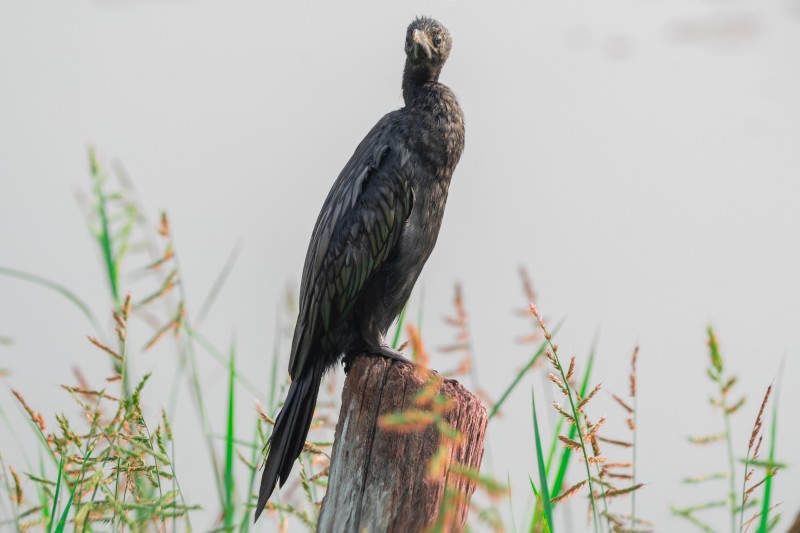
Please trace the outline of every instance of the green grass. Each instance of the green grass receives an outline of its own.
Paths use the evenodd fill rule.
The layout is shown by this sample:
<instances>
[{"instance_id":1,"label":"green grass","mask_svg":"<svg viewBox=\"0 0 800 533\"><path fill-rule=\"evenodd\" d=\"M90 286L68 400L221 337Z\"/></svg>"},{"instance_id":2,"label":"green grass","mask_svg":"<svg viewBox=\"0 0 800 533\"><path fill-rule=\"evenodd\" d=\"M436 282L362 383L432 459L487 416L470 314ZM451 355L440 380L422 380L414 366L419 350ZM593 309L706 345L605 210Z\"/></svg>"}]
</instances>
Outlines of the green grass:
<instances>
[{"instance_id":1,"label":"green grass","mask_svg":"<svg viewBox=\"0 0 800 533\"><path fill-rule=\"evenodd\" d=\"M234 461L235 423L235 378L236 374L235 359L235 347L232 345L230 355L228 390L227 423L225 439L225 452L224 493L225 497L224 514L224 525L226 531L233 531L235 520L235 494Z\"/></svg>"},{"instance_id":2,"label":"green grass","mask_svg":"<svg viewBox=\"0 0 800 533\"><path fill-rule=\"evenodd\" d=\"M166 214L152 227L129 184L117 184L90 149L89 162L91 201L86 217L103 267L102 290L108 294L108 312L93 310L84 299L57 280L58 272L22 272L9 265L0 266L0 275L52 291L55 297L66 298L86 320L93 339L85 349L106 358L107 380L63 387L72 404L43 410L57 425L45 429L42 414L24 399L33 391L20 391L17 401L28 430L1 412L6 431L17 441L26 468L13 469L0 458L3 474L0 486L0 530L92 531L251 531L263 451L288 385L284 357L296 313L291 292L277 314L269 373L263 379L237 366L237 350L232 341L227 356L202 329L233 271L241 248L237 243L227 257L213 258L222 268L194 313L184 286L177 241ZM637 395L631 391L632 407L617 399L623 409L608 416L629 421L631 439L606 437L602 419L588 416L598 389L589 385L599 372L595 345L577 361L583 366L580 373L561 356L553 339L563 322L548 331L542 319L532 323L544 333L520 360L520 370L508 374L508 384L496 391L481 391L471 330L461 289L457 287L454 317L447 322L456 326L456 342L434 356L433 366L455 367L454 376L469 384L488 401L488 446L504 445L496 424L505 409L528 402L517 389L531 387L531 422L526 443L531 455L516 458L520 464L532 464L536 472L494 472L488 452L481 473L455 464L458 474L473 481L478 489L470 504L468 530L518 531L509 495L516 477L525 481L513 491L531 495L523 528L531 532L565 530L561 521L567 514L584 515L581 505L587 504L595 531L645 531L658 528L640 519L635 497L642 485L637 478ZM772 530L781 516L776 512L773 478L777 471L777 392L773 398L769 431L758 430L768 457L761 457L742 446L742 472L736 452L747 436L733 431L742 402L730 399L734 384L713 331L709 328L708 375L714 388L719 427L715 437L725 446L720 466L725 475L694 476L685 493L690 501L672 511L690 527L715 532L703 514L722 508L731 517L731 530L741 532L751 522L760 533ZM307 446L286 487L273 497L259 527L315 530L326 485L334 425L340 400L324 386ZM153 405L147 374L138 376L130 364L156 346L174 356L173 391L185 383L192 405L180 405L175 391L166 406ZM205 468L213 485L204 489L215 497L205 504L211 523L198 523L199 504L185 499L178 473L187 468ZM423 290L416 309L404 308L390 339L395 349L411 336L414 353L422 353L425 300ZM192 463L175 453L176 441L185 437L172 431L176 418L200 426L205 457ZM444 446L461 438L436 410L441 407L434 396L426 408ZM541 394L546 386L561 399L555 422L549 425L533 395L533 386ZM453 487L446 487L432 531L445 531L453 507L461 504ZM225 392L213 397L203 390L201 376L213 368L226 376ZM133 315L152 328L129 338L127 324ZM254 407L241 401L243 391L260 402ZM224 405L223 415L211 415L210 404ZM525 276L523 294L529 301L534 295ZM607 463L631 464L619 472L606 467ZM402 412L386 419L402 425ZM600 366L604 374L626 370ZM239 423L242 412L252 414L245 424ZM690 495L695 485L702 485L702 494ZM742 495L734 490L741 480Z\"/></svg>"},{"instance_id":3,"label":"green grass","mask_svg":"<svg viewBox=\"0 0 800 533\"><path fill-rule=\"evenodd\" d=\"M777 440L777 416L778 410L777 391L776 394L776 399L773 405L770 429L770 443L769 454L767 463L761 509L758 529L758 533L766 533L771 530L777 523L780 518L780 514L774 514L771 519L772 503L772 480L777 470L775 453ZM781 370L778 375L783 375Z\"/></svg>"},{"instance_id":4,"label":"green grass","mask_svg":"<svg viewBox=\"0 0 800 533\"><path fill-rule=\"evenodd\" d=\"M533 423L536 451L537 467L539 475L540 487L539 491L534 490L535 496L542 495L536 499L540 501L546 518L549 531L555 533L555 529L553 519L552 505L550 499L550 492L547 479L548 475L542 455L542 447L537 416L534 390L532 386L531 395L531 399Z\"/></svg>"},{"instance_id":5,"label":"green grass","mask_svg":"<svg viewBox=\"0 0 800 533\"><path fill-rule=\"evenodd\" d=\"M745 395L734 401L730 399L738 378L734 375L726 373L725 361L715 332L711 326L707 327L709 365L706 373L716 388L716 396L711 398L711 405L720 412L722 432L690 438L690 442L702 446L725 443L726 472L687 477L684 481L687 485L701 485L705 487L719 480L727 480L727 490L699 503L672 507L672 513L685 520L699 530L709 532L716 531L703 515L710 509L725 509L730 519L730 531L742 533L747 530L749 525L758 519L760 524L758 531L768 531L768 523L777 522L780 516L770 504L770 492L775 462L774 451L777 438L777 426L775 416L769 437L770 456L767 462L758 460L759 447L765 435L762 429L762 415L769 399L772 386L768 387L755 423L749 433L749 439L742 461L745 470L739 478L735 450L736 436L733 431L734 416L740 412L745 403ZM761 483L765 487L761 505L752 495ZM762 509L747 520L743 520L747 510L755 507ZM736 484L737 479L742 479L742 497L737 497ZM757 482L756 469L764 471L761 480ZM773 414L777 412L777 400L773 399Z\"/></svg>"}]
</instances>

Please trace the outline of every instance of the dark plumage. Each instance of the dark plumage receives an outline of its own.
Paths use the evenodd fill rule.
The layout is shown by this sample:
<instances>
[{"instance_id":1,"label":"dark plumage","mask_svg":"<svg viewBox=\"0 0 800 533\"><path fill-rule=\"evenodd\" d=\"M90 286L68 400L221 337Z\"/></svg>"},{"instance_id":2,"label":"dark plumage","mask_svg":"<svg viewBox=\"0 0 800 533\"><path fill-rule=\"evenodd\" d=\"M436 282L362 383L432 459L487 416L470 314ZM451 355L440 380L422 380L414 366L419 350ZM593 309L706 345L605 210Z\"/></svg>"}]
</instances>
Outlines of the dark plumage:
<instances>
[{"instance_id":1,"label":"dark plumage","mask_svg":"<svg viewBox=\"0 0 800 533\"><path fill-rule=\"evenodd\" d=\"M442 220L450 179L464 147L464 116L452 91L437 80L453 44L449 32L435 20L423 17L409 24L405 44L406 58L402 87L405 106L384 116L361 142L335 182L321 210L312 235L305 262L301 286L299 312L292 345L289 370L292 380L286 401L274 424L255 515L257 521L278 480L284 484L307 436L323 374L344 356L346 369L350 357L362 352L404 360L404 356L385 345L384 335L405 304L420 273L435 245Z\"/></svg>"}]
</instances>

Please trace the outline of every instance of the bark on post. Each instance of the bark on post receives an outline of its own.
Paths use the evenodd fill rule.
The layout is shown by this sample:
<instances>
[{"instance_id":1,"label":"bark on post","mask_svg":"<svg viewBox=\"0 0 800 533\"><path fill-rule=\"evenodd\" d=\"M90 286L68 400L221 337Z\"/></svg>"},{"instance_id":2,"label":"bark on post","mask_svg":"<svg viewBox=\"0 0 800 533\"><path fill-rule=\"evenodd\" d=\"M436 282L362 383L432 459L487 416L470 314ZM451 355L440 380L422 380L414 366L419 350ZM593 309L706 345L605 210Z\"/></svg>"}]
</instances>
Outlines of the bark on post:
<instances>
[{"instance_id":1,"label":"bark on post","mask_svg":"<svg viewBox=\"0 0 800 533\"><path fill-rule=\"evenodd\" d=\"M471 495L475 488L475 483L451 470L455 462L479 471L483 454L487 414L480 400L458 383L439 381L439 393L455 401L455 406L444 415L445 420L463 435L461 442L450 447L445 462L444 475L430 480L425 474L430 460L439 448L441 436L434 425L419 431L401 433L380 427L377 420L384 415L413 408L415 394L426 385L427 379L410 365L378 357L356 357L345 380L341 410L335 433L327 493L322 503L318 526L320 533L379 532L420 532L436 522L446 485L461 494L448 516L447 531L460 531L464 529Z\"/></svg>"}]
</instances>

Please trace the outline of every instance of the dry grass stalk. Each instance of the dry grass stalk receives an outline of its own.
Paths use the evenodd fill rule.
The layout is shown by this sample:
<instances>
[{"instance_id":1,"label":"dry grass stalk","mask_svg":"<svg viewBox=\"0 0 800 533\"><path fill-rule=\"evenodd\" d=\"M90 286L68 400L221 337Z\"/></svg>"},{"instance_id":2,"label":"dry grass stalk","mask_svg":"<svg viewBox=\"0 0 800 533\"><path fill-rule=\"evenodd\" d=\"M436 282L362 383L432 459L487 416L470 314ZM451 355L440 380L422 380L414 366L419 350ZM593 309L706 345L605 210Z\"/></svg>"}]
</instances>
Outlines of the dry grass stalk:
<instances>
[{"instance_id":1,"label":"dry grass stalk","mask_svg":"<svg viewBox=\"0 0 800 533\"><path fill-rule=\"evenodd\" d=\"M764 411L772 390L772 385L770 385L767 390L764 397L759 410L750 438L748 447L748 451L752 450L757 436L758 436L761 430L763 422L763 417Z\"/></svg>"},{"instance_id":2,"label":"dry grass stalk","mask_svg":"<svg viewBox=\"0 0 800 533\"><path fill-rule=\"evenodd\" d=\"M619 446L624 447L631 447L634 445L630 442L606 438L605 437L597 436L597 440L610 444Z\"/></svg>"},{"instance_id":3,"label":"dry grass stalk","mask_svg":"<svg viewBox=\"0 0 800 533\"><path fill-rule=\"evenodd\" d=\"M606 492L606 497L613 497L620 496L631 493L639 489L645 484L640 483L633 486L620 489L613 489Z\"/></svg>"},{"instance_id":4,"label":"dry grass stalk","mask_svg":"<svg viewBox=\"0 0 800 533\"><path fill-rule=\"evenodd\" d=\"M564 396L568 394L567 390L565 386L562 382L561 379L551 372L548 372L548 377L557 387Z\"/></svg>"},{"instance_id":5,"label":"dry grass stalk","mask_svg":"<svg viewBox=\"0 0 800 533\"><path fill-rule=\"evenodd\" d=\"M728 393L738 380L739 379L735 376L731 376L723 386L722 385L721 391L724 396Z\"/></svg>"},{"instance_id":6,"label":"dry grass stalk","mask_svg":"<svg viewBox=\"0 0 800 533\"><path fill-rule=\"evenodd\" d=\"M756 444L754 452L752 458L754 460L758 458L760 449L763 439L763 435L760 435Z\"/></svg>"},{"instance_id":7,"label":"dry grass stalk","mask_svg":"<svg viewBox=\"0 0 800 533\"><path fill-rule=\"evenodd\" d=\"M577 407L577 412L583 412L584 408L588 403L599 391L601 389L602 383L594 387L587 397L581 400Z\"/></svg>"},{"instance_id":8,"label":"dry grass stalk","mask_svg":"<svg viewBox=\"0 0 800 533\"><path fill-rule=\"evenodd\" d=\"M571 355L570 363L567 374L567 380L568 382L572 382L574 374L576 357L575 355Z\"/></svg>"},{"instance_id":9,"label":"dry grass stalk","mask_svg":"<svg viewBox=\"0 0 800 533\"><path fill-rule=\"evenodd\" d=\"M593 482L598 484L602 486L603 487L611 489L616 489L616 487L609 482L605 480L601 477L599 478L593 477L592 480ZM602 469L601 472L602 474Z\"/></svg>"},{"instance_id":10,"label":"dry grass stalk","mask_svg":"<svg viewBox=\"0 0 800 533\"><path fill-rule=\"evenodd\" d=\"M751 462L757 460L763 438L762 429L764 412L772 390L772 384L770 384L767 389L759 409L749 440L747 453L745 461L745 475L742 486L743 494L741 504L741 515L752 493L766 481L767 477L775 474L770 472L768 467L766 476L759 481L748 488L747 485L754 473L754 469L750 468Z\"/></svg>"},{"instance_id":11,"label":"dry grass stalk","mask_svg":"<svg viewBox=\"0 0 800 533\"><path fill-rule=\"evenodd\" d=\"M612 398L622 407L629 413L632 414L634 411L634 409L618 396L614 394L611 394Z\"/></svg>"},{"instance_id":12,"label":"dry grass stalk","mask_svg":"<svg viewBox=\"0 0 800 533\"><path fill-rule=\"evenodd\" d=\"M163 237L168 238L171 234L170 226L166 212L162 212L161 214L159 227L157 232Z\"/></svg>"},{"instance_id":13,"label":"dry grass stalk","mask_svg":"<svg viewBox=\"0 0 800 533\"><path fill-rule=\"evenodd\" d=\"M542 317L539 312L537 307L534 303L530 303L529 306L531 312L537 320L541 328L544 333L545 337L548 341L552 339L549 332L548 332Z\"/></svg>"},{"instance_id":14,"label":"dry grass stalk","mask_svg":"<svg viewBox=\"0 0 800 533\"><path fill-rule=\"evenodd\" d=\"M471 380L474 386L478 386L478 374L474 371L475 363L475 358L472 348L472 343L467 310L465 304L463 296L463 292L461 284L457 283L455 286L454 307L454 316L444 316L444 322L449 325L457 328L456 337L456 342L447 346L442 347L438 350L443 353L456 352L460 352L463 356L456 368L440 373L444 376L450 377L471 375Z\"/></svg>"},{"instance_id":15,"label":"dry grass stalk","mask_svg":"<svg viewBox=\"0 0 800 533\"><path fill-rule=\"evenodd\" d=\"M152 348L168 331L173 330L176 334L179 328L181 319L180 315L178 315L163 326L157 331L145 345L142 349L143 352L145 352Z\"/></svg>"},{"instance_id":16,"label":"dry grass stalk","mask_svg":"<svg viewBox=\"0 0 800 533\"><path fill-rule=\"evenodd\" d=\"M493 409L496 403L494 399L490 397L489 393L484 389L480 387L476 387L475 393L486 405L489 410ZM496 416L502 416L502 412L498 412Z\"/></svg>"},{"instance_id":17,"label":"dry grass stalk","mask_svg":"<svg viewBox=\"0 0 800 533\"><path fill-rule=\"evenodd\" d=\"M310 482L313 482L324 477L328 476L330 472L330 465L329 462L327 466L326 466L321 470L315 474L310 478L309 479Z\"/></svg>"},{"instance_id":18,"label":"dry grass stalk","mask_svg":"<svg viewBox=\"0 0 800 533\"><path fill-rule=\"evenodd\" d=\"M430 362L430 357L424 345L418 329L414 324L409 323L406 328L407 333L409 337L409 342L412 348L412 356L415 362L419 363L420 367L427 367Z\"/></svg>"},{"instance_id":19,"label":"dry grass stalk","mask_svg":"<svg viewBox=\"0 0 800 533\"><path fill-rule=\"evenodd\" d=\"M746 505L746 503L753 491L754 491L765 482L767 478L765 477L761 479L761 480L754 484L749 488L746 490L745 495L744 501Z\"/></svg>"},{"instance_id":20,"label":"dry grass stalk","mask_svg":"<svg viewBox=\"0 0 800 533\"><path fill-rule=\"evenodd\" d=\"M534 291L527 272L524 267L520 267L519 274L522 281L523 294L527 302L535 302L536 300ZM522 344L532 344L541 341L541 333L538 327L534 327L534 331L520 336L516 338L516 342ZM517 315L529 319L533 319L528 305L525 308L517 309L513 312ZM542 363L538 360L533 367L537 367Z\"/></svg>"},{"instance_id":21,"label":"dry grass stalk","mask_svg":"<svg viewBox=\"0 0 800 533\"><path fill-rule=\"evenodd\" d=\"M103 398L111 401L118 402L119 398L109 395L102 391L93 390L80 387L73 387L65 385L61 385L60 387L70 393L82 395L82 396L95 397Z\"/></svg>"},{"instance_id":22,"label":"dry grass stalk","mask_svg":"<svg viewBox=\"0 0 800 533\"><path fill-rule=\"evenodd\" d=\"M591 435L590 441L592 448L593 453L596 457L601 454L598 442L596 433ZM587 432L592 432L593 425L588 418L584 415L585 419Z\"/></svg>"},{"instance_id":23,"label":"dry grass stalk","mask_svg":"<svg viewBox=\"0 0 800 533\"><path fill-rule=\"evenodd\" d=\"M139 309L163 297L175 288L178 282L178 271L174 269L170 273L165 280L160 288L155 292L141 301L137 303L135 307Z\"/></svg>"},{"instance_id":24,"label":"dry grass stalk","mask_svg":"<svg viewBox=\"0 0 800 533\"><path fill-rule=\"evenodd\" d=\"M19 392L13 389L12 388L12 393L16 398L28 414L32 422L37 425L41 432L45 432L45 423L43 417L41 413L35 413L31 407L27 403Z\"/></svg>"},{"instance_id":25,"label":"dry grass stalk","mask_svg":"<svg viewBox=\"0 0 800 533\"><path fill-rule=\"evenodd\" d=\"M732 414L738 411L744 404L746 400L747 399L743 396L734 404L725 408L725 413L728 414Z\"/></svg>"},{"instance_id":26,"label":"dry grass stalk","mask_svg":"<svg viewBox=\"0 0 800 533\"><path fill-rule=\"evenodd\" d=\"M562 494L556 497L551 499L551 503L560 503L568 499L576 494L588 481L584 479L565 490Z\"/></svg>"},{"instance_id":27,"label":"dry grass stalk","mask_svg":"<svg viewBox=\"0 0 800 533\"><path fill-rule=\"evenodd\" d=\"M260 419L266 422L273 427L275 422L273 418L267 415L260 401L256 399L255 402L255 408L258 415Z\"/></svg>"},{"instance_id":28,"label":"dry grass stalk","mask_svg":"<svg viewBox=\"0 0 800 533\"><path fill-rule=\"evenodd\" d=\"M752 525L757 519L761 517L762 512L758 512L752 516L744 525L744 532L746 533ZM773 505L769 507L768 513L772 511L781 505L781 502ZM793 530L791 530L786 533L793 533Z\"/></svg>"},{"instance_id":29,"label":"dry grass stalk","mask_svg":"<svg viewBox=\"0 0 800 533\"><path fill-rule=\"evenodd\" d=\"M584 441L586 441L594 438L599 430L602 426L606 420L606 416L602 416L598 422L588 431L584 437Z\"/></svg>"},{"instance_id":30,"label":"dry grass stalk","mask_svg":"<svg viewBox=\"0 0 800 533\"><path fill-rule=\"evenodd\" d=\"M581 451L581 445L577 442L559 434L558 439L566 446L564 447L569 448L575 451Z\"/></svg>"},{"instance_id":31,"label":"dry grass stalk","mask_svg":"<svg viewBox=\"0 0 800 533\"><path fill-rule=\"evenodd\" d=\"M727 433L721 433L717 434L695 437L689 437L688 439L690 443L697 444L701 444L701 445L714 443L723 440L727 437Z\"/></svg>"},{"instance_id":32,"label":"dry grass stalk","mask_svg":"<svg viewBox=\"0 0 800 533\"><path fill-rule=\"evenodd\" d=\"M636 346L633 353L631 367L631 372L629 377L630 387L630 396L635 398L636 394L636 385L637 381L636 376L636 372L637 362L639 350L639 346Z\"/></svg>"},{"instance_id":33,"label":"dry grass stalk","mask_svg":"<svg viewBox=\"0 0 800 533\"><path fill-rule=\"evenodd\" d=\"M13 467L9 465L8 467L14 483L14 492L12 495L12 499L17 505L21 505L24 503L24 499L21 485L19 475Z\"/></svg>"},{"instance_id":34,"label":"dry grass stalk","mask_svg":"<svg viewBox=\"0 0 800 533\"><path fill-rule=\"evenodd\" d=\"M702 475L698 476L692 476L683 478L682 482L686 484L695 484L700 483L711 480L722 479L727 479L727 473L718 472L720 473L715 473Z\"/></svg>"},{"instance_id":35,"label":"dry grass stalk","mask_svg":"<svg viewBox=\"0 0 800 533\"><path fill-rule=\"evenodd\" d=\"M561 406L558 402L553 402L553 405L556 410L570 423L577 426L576 419L563 408Z\"/></svg>"},{"instance_id":36,"label":"dry grass stalk","mask_svg":"<svg viewBox=\"0 0 800 533\"><path fill-rule=\"evenodd\" d=\"M558 362L558 361L550 350L551 349L546 349L545 351L545 355L555 369L560 371L560 366Z\"/></svg>"},{"instance_id":37,"label":"dry grass stalk","mask_svg":"<svg viewBox=\"0 0 800 533\"><path fill-rule=\"evenodd\" d=\"M541 339L540 335L534 334L527 334L525 335L521 335L515 338L516 343L521 344L532 344ZM526 315L529 314L527 311L523 311Z\"/></svg>"},{"instance_id":38,"label":"dry grass stalk","mask_svg":"<svg viewBox=\"0 0 800 533\"><path fill-rule=\"evenodd\" d=\"M520 267L518 271L521 279L523 288L523 292L528 302L534 302L537 300L535 292L529 275L527 271L524 267ZM527 309L526 312L527 315Z\"/></svg>"},{"instance_id":39,"label":"dry grass stalk","mask_svg":"<svg viewBox=\"0 0 800 533\"><path fill-rule=\"evenodd\" d=\"M146 270L157 270L164 264L173 259L174 255L174 251L171 244L168 244L165 249L161 257L152 263L145 267Z\"/></svg>"},{"instance_id":40,"label":"dry grass stalk","mask_svg":"<svg viewBox=\"0 0 800 533\"><path fill-rule=\"evenodd\" d=\"M90 342L94 345L113 357L115 359L120 362L124 361L123 360L122 356L110 348L106 346L100 341L94 337L90 335L86 336Z\"/></svg>"}]
</instances>

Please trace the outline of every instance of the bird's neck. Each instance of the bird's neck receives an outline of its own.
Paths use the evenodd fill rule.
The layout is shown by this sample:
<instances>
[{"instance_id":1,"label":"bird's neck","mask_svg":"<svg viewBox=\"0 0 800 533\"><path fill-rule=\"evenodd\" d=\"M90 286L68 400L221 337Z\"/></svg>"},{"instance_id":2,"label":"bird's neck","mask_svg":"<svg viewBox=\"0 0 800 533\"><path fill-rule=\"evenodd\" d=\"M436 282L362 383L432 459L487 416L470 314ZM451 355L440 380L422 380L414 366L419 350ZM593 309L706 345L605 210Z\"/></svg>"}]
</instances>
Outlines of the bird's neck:
<instances>
[{"instance_id":1,"label":"bird's neck","mask_svg":"<svg viewBox=\"0 0 800 533\"><path fill-rule=\"evenodd\" d=\"M407 60L405 66L403 76L402 90L404 101L407 106L420 98L429 91L429 88L437 82L441 71L441 67L435 69L425 68L415 65Z\"/></svg>"}]
</instances>

